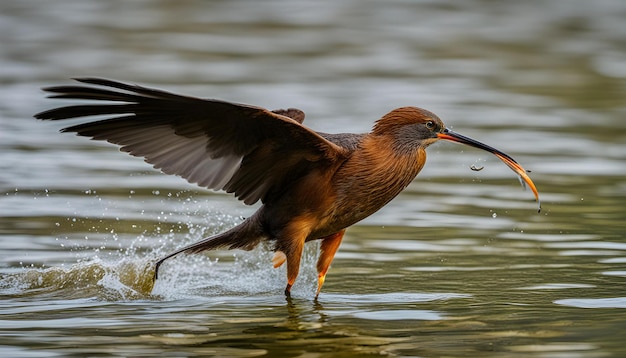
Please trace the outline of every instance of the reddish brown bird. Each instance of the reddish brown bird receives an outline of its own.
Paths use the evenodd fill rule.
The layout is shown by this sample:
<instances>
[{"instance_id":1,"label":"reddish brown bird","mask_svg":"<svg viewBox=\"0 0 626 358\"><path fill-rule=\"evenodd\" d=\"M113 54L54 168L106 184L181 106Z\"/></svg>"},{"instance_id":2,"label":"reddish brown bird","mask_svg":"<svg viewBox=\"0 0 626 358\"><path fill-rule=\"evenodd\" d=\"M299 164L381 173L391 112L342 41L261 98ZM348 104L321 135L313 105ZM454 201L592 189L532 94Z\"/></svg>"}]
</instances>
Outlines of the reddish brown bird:
<instances>
[{"instance_id":1,"label":"reddish brown bird","mask_svg":"<svg viewBox=\"0 0 626 358\"><path fill-rule=\"evenodd\" d=\"M448 130L436 115L424 109L409 107L395 109L378 120L369 134L331 134L316 132L302 125L304 113L297 109L269 111L263 108L211 99L200 99L99 78L81 78L76 81L96 86L62 86L43 88L55 98L108 101L115 103L79 105L58 108L36 114L37 119L54 120L100 115L116 115L116 117L67 127L61 131L119 144L122 151L140 157L165 173L178 175L199 186L231 193L248 205L261 201L262 205L254 214L232 229L180 249L159 260L155 267L155 280L160 265L167 259L181 253L195 253L220 248L250 250L263 241L273 241L274 247L273 266L278 267L287 261L287 284L284 294L288 295L298 275L304 243L321 239L320 254L317 265L318 277L317 298L328 270L347 228L379 210L402 191L416 176L425 164L426 147L440 139L462 143L491 152L516 172L525 183L529 185L538 201L537 189L523 168L507 154L481 143Z\"/></svg>"}]
</instances>

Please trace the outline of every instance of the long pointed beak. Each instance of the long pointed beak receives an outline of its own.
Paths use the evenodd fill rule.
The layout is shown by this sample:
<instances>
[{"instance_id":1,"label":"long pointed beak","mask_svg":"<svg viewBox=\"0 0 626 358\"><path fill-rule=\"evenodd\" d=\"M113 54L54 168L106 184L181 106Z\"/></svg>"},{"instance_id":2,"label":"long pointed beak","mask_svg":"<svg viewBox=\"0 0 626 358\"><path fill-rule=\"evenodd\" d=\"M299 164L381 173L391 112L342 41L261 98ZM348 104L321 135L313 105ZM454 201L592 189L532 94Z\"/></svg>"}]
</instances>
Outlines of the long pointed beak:
<instances>
[{"instance_id":1,"label":"long pointed beak","mask_svg":"<svg viewBox=\"0 0 626 358\"><path fill-rule=\"evenodd\" d=\"M541 210L541 206L537 189L524 168L510 156L492 147L472 139L446 129L441 133L436 134L438 138L464 144L487 151L493 154L501 160L518 175L523 186L528 185L534 194L535 198L539 205L539 211Z\"/></svg>"}]
</instances>

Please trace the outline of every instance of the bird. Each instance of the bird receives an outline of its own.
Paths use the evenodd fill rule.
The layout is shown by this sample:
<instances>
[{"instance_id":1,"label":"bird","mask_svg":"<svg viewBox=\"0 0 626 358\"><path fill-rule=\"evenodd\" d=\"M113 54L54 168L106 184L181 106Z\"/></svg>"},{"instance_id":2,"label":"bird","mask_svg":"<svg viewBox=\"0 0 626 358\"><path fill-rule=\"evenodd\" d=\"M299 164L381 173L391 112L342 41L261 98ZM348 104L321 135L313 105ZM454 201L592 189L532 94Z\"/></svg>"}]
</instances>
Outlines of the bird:
<instances>
[{"instance_id":1,"label":"bird","mask_svg":"<svg viewBox=\"0 0 626 358\"><path fill-rule=\"evenodd\" d=\"M521 183L529 185L541 209L538 191L524 168L510 156L494 148L448 129L437 115L420 107L409 106L394 109L374 122L371 132L361 134L317 132L303 125L304 112L295 108L271 110L256 106L215 99L206 99L176 94L157 89L100 78L75 78L81 84L44 87L50 98L98 101L94 103L63 106L38 113L33 116L41 120L61 120L105 115L109 117L66 127L60 131L113 143L132 156L140 157L164 173L179 176L201 187L230 193L247 205L261 203L257 210L235 227L176 250L155 262L153 276L156 281L161 263L181 253L193 254L216 249L254 249L261 241L273 244L272 264L276 268L286 263L287 282L284 293L288 298L298 276L305 243L319 239L316 300L319 295L330 266L348 228L381 209L413 181L425 164L427 147L440 140L465 144L494 154L518 175Z\"/></svg>"}]
</instances>

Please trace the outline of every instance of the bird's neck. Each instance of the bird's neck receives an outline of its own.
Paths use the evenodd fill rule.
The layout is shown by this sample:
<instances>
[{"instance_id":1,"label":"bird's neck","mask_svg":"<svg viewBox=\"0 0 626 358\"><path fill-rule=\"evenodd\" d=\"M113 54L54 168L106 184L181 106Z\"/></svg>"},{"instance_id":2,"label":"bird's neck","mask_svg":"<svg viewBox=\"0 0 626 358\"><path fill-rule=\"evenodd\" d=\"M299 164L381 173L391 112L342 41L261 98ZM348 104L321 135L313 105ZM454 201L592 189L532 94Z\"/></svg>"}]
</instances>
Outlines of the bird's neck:
<instances>
[{"instance_id":1,"label":"bird's neck","mask_svg":"<svg viewBox=\"0 0 626 358\"><path fill-rule=\"evenodd\" d=\"M360 146L340 169L335 177L337 192L337 203L346 213L351 212L354 220L360 220L372 214L381 208L399 194L405 187L409 185L423 167L426 159L426 153L423 147L417 147L414 151L401 153L394 149L390 144L389 138L370 134L364 137Z\"/></svg>"},{"instance_id":2,"label":"bird's neck","mask_svg":"<svg viewBox=\"0 0 626 358\"><path fill-rule=\"evenodd\" d=\"M375 136L371 135L364 138L361 146L361 150L356 151L353 157L355 168L362 180L362 184L374 191L382 191L387 195L392 195L394 197L410 184L423 167L426 159L426 151L421 147L416 147L414 150L402 152L395 149L390 143L390 139L383 136Z\"/></svg>"}]
</instances>

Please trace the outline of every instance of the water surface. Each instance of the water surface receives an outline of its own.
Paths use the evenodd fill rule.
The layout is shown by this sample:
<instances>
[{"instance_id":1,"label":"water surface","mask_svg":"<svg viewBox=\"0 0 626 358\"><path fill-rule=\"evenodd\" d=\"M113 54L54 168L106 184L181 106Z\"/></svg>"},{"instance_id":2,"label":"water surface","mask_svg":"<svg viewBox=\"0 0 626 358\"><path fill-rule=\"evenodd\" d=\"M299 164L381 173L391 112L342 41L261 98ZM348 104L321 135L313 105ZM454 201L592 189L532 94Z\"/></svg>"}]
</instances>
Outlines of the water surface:
<instances>
[{"instance_id":1,"label":"water surface","mask_svg":"<svg viewBox=\"0 0 626 358\"><path fill-rule=\"evenodd\" d=\"M472 1L405 2L341 1L314 3L299 1L131 2L56 1L53 7L25 0L3 2L0 7L0 352L6 357L76 356L345 356L608 357L625 355L626 279L626 121L626 5L621 1ZM383 210L348 230L319 299L315 302L317 244L309 244L291 301L284 298L285 271L271 269L271 249L262 246L251 252L225 251L176 258L163 265L162 277L153 287L151 265L160 255L235 225L254 211L225 194L199 189L179 178L159 174L142 161L119 152L114 146L56 132L64 125L32 120L33 113L68 102L47 100L39 88L82 76L108 77L185 93L275 108L298 107L306 111L308 126L324 132L366 132L375 120L396 106L415 105L434 111L453 129L509 153L527 168L541 193L543 210L538 214L531 193L520 188L513 173L490 154L447 142L431 146L427 166L408 188ZM469 169L472 165L485 167L480 173Z\"/></svg>"}]
</instances>

